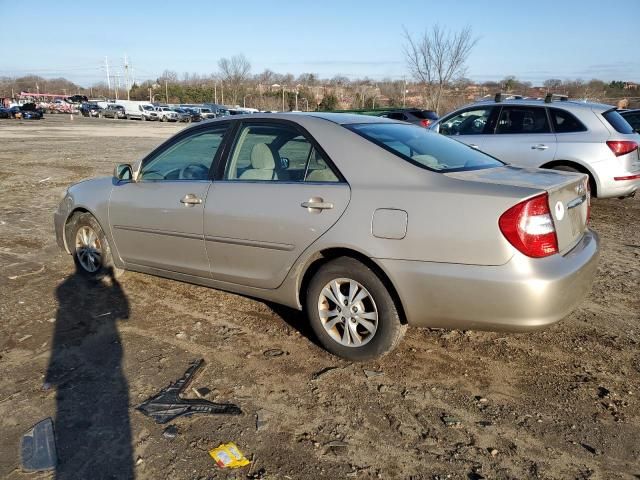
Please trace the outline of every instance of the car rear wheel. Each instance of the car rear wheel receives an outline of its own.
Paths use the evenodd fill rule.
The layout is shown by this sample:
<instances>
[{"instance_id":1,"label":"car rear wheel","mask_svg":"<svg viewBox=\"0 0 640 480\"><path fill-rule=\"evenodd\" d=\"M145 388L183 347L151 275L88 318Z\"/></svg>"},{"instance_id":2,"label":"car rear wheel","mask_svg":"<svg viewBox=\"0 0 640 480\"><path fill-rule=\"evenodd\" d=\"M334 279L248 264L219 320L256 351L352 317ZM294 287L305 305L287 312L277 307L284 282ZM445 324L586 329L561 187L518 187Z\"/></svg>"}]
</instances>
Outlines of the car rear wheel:
<instances>
[{"instance_id":1,"label":"car rear wheel","mask_svg":"<svg viewBox=\"0 0 640 480\"><path fill-rule=\"evenodd\" d=\"M117 278L125 271L116 267L114 263L109 243L98 221L89 213L75 214L67 225L66 229L68 245L79 273L93 278L102 279L112 276Z\"/></svg>"},{"instance_id":2,"label":"car rear wheel","mask_svg":"<svg viewBox=\"0 0 640 480\"><path fill-rule=\"evenodd\" d=\"M307 290L306 303L307 315L317 338L326 349L336 355L352 361L364 361L380 357L392 350L400 341L407 327L402 324L395 302L384 284L375 272L359 261L348 257L341 257L325 264L319 269L312 279Z\"/></svg>"}]
</instances>

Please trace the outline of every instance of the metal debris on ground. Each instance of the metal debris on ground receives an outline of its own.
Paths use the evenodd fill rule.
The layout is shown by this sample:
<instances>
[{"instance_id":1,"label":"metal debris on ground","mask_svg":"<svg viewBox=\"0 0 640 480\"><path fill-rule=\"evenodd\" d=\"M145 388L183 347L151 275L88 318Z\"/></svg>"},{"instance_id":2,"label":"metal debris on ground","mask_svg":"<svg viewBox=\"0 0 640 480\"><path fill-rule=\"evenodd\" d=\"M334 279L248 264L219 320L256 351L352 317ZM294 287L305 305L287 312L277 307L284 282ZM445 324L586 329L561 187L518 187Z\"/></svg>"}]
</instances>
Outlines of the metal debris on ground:
<instances>
[{"instance_id":1,"label":"metal debris on ground","mask_svg":"<svg viewBox=\"0 0 640 480\"><path fill-rule=\"evenodd\" d=\"M179 432L178 428L174 425L169 425L169 426L165 428L163 432L163 436L168 439L175 439Z\"/></svg>"},{"instance_id":2,"label":"metal debris on ground","mask_svg":"<svg viewBox=\"0 0 640 480\"><path fill-rule=\"evenodd\" d=\"M187 387L195 374L201 367L204 363L204 358L193 362L182 377L162 390L156 395L148 399L136 408L144 414L153 418L157 423L164 424L180 416L185 415L189 416L195 414L221 414L238 415L242 413L241 409L235 404L230 404L214 403L207 400L199 399L183 399L181 395Z\"/></svg>"},{"instance_id":3,"label":"metal debris on ground","mask_svg":"<svg viewBox=\"0 0 640 480\"><path fill-rule=\"evenodd\" d=\"M249 465L251 462L244 456L235 443L231 442L228 443L219 445L219 446L209 451L209 454L215 461L220 468L240 468Z\"/></svg>"},{"instance_id":4,"label":"metal debris on ground","mask_svg":"<svg viewBox=\"0 0 640 480\"><path fill-rule=\"evenodd\" d=\"M39 422L23 435L21 442L21 457L22 469L26 472L47 471L54 470L57 464L57 458L53 420L49 417Z\"/></svg>"},{"instance_id":5,"label":"metal debris on ground","mask_svg":"<svg viewBox=\"0 0 640 480\"><path fill-rule=\"evenodd\" d=\"M192 391L200 398L205 398L211 393L211 389L210 389L206 387L201 387L199 388L192 388Z\"/></svg>"}]
</instances>

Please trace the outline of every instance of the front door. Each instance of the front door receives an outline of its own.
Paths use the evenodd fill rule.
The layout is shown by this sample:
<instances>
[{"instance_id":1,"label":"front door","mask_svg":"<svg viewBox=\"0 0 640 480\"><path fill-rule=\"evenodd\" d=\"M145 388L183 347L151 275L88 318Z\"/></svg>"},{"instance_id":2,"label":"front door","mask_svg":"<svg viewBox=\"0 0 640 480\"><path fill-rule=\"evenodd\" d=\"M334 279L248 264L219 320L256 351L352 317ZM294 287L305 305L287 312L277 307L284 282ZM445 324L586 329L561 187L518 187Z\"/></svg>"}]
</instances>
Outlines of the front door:
<instances>
[{"instance_id":1,"label":"front door","mask_svg":"<svg viewBox=\"0 0 640 480\"><path fill-rule=\"evenodd\" d=\"M189 131L146 158L143 162L136 180L121 182L113 188L109 209L109 220L117 252L126 263L151 267L198 276L209 277L209 266L203 238L203 215L205 203L211 184L209 173L226 131L226 124Z\"/></svg>"},{"instance_id":2,"label":"front door","mask_svg":"<svg viewBox=\"0 0 640 480\"><path fill-rule=\"evenodd\" d=\"M472 107L452 115L441 120L438 125L438 132L444 135L449 136L478 150L485 151L485 145L492 137L493 131L495 127L498 110L493 105Z\"/></svg>"},{"instance_id":3,"label":"front door","mask_svg":"<svg viewBox=\"0 0 640 480\"><path fill-rule=\"evenodd\" d=\"M291 123L244 121L240 127L220 180L214 182L208 196L205 209L204 230L206 248L211 264L212 277L217 280L262 288L278 288L294 263L304 250L331 227L344 212L350 197L350 189L315 142Z\"/></svg>"}]
</instances>

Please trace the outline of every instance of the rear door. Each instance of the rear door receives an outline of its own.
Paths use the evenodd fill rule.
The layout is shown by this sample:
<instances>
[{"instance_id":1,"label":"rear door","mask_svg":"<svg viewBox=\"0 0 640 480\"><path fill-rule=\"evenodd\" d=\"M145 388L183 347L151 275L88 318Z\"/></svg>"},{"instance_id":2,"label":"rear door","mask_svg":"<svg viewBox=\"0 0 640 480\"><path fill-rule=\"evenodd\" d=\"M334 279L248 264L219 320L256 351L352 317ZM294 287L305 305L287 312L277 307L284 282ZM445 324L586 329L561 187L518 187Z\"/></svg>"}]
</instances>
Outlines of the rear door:
<instances>
[{"instance_id":1,"label":"rear door","mask_svg":"<svg viewBox=\"0 0 640 480\"><path fill-rule=\"evenodd\" d=\"M490 105L476 105L443 118L438 124L438 133L449 136L474 148L479 150L486 151L485 147L491 139L493 131L495 127L497 114L500 109Z\"/></svg>"},{"instance_id":2,"label":"rear door","mask_svg":"<svg viewBox=\"0 0 640 480\"><path fill-rule=\"evenodd\" d=\"M515 165L527 167L538 167L554 160L557 146L556 136L552 131L545 107L521 105L506 105L501 108L494 134L487 137L482 144L482 150L499 159Z\"/></svg>"},{"instance_id":3,"label":"rear door","mask_svg":"<svg viewBox=\"0 0 640 480\"><path fill-rule=\"evenodd\" d=\"M350 188L335 169L320 147L310 135L291 122L255 120L242 122L237 130L234 145L221 168L207 198L204 221L204 236L213 278L220 281L271 289L279 286L300 254L335 223L343 213L350 199Z\"/></svg>"},{"instance_id":4,"label":"rear door","mask_svg":"<svg viewBox=\"0 0 640 480\"><path fill-rule=\"evenodd\" d=\"M116 249L125 262L203 277L209 277L210 270L203 239L203 215L205 202L211 185L210 174L211 165L219 151L227 128L226 124L216 124L188 131L170 143L163 146L144 160L136 181L122 181L115 185L112 191L109 208L109 218Z\"/></svg>"}]
</instances>

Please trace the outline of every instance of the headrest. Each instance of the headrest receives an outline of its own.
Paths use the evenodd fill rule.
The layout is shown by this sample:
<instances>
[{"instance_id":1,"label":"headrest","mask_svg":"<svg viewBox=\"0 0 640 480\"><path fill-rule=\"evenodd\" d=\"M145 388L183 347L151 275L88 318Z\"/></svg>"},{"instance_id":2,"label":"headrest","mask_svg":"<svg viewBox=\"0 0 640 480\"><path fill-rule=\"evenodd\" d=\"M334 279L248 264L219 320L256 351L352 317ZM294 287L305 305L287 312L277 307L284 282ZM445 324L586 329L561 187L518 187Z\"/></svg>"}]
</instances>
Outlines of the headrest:
<instances>
[{"instance_id":1,"label":"headrest","mask_svg":"<svg viewBox=\"0 0 640 480\"><path fill-rule=\"evenodd\" d=\"M275 160L272 152L270 148L264 143L258 143L252 147L251 154L251 165L253 169L268 170L273 170L275 167Z\"/></svg>"}]
</instances>

